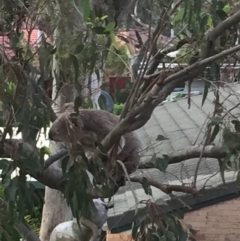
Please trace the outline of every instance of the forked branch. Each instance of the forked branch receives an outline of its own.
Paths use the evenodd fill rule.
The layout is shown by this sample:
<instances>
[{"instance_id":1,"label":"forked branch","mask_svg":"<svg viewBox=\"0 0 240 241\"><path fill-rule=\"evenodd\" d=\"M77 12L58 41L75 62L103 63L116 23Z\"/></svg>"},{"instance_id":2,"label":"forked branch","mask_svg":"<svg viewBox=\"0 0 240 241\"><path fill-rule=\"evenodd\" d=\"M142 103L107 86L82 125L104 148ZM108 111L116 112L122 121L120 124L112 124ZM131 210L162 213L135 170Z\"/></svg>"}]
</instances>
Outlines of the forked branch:
<instances>
[{"instance_id":1,"label":"forked branch","mask_svg":"<svg viewBox=\"0 0 240 241\"><path fill-rule=\"evenodd\" d=\"M224 51L217 55L213 55L214 44L216 39L225 31L230 27L240 22L240 10L237 13L227 19L223 21L213 29L208 36L208 40L203 49L201 56L201 60L192 65L187 68L180 71L166 78L163 85L157 82L149 92L144 100L138 103L135 102L135 106L131 108L119 123L105 138L102 142L103 147L107 151L111 150L110 149L121 136L126 133L137 129L143 126L150 118L155 107L165 100L168 95L174 90L175 86L180 83L197 76L205 69L207 65L215 61L240 50L240 45L234 47L230 49ZM100 152L97 148L95 156L99 155ZM142 118L137 118L141 115ZM126 103L127 106L130 103Z\"/></svg>"}]
</instances>

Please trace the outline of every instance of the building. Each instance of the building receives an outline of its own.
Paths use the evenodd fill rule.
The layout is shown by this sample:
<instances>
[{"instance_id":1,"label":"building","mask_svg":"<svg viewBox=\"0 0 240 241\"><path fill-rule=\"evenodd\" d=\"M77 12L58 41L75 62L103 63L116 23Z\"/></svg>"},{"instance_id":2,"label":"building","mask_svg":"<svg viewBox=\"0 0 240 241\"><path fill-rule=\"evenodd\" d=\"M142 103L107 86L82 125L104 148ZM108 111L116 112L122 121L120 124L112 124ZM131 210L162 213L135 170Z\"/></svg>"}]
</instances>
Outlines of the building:
<instances>
[{"instance_id":1,"label":"building","mask_svg":"<svg viewBox=\"0 0 240 241\"><path fill-rule=\"evenodd\" d=\"M219 172L219 163L216 159L203 158L198 169L197 187L200 189L207 184L204 195L195 197L181 193L175 193L175 199L170 199L168 195L153 187L152 188L153 197L146 195L140 184L136 183L132 183L132 187L137 195L139 201L151 199L158 200L164 200L168 204L162 208L166 211L182 209L185 213L185 217L184 221L190 223L195 229L199 230L198 235L198 240L215 241L215 240L226 241L240 240L240 231L238 225L240 218L240 194L239 183L236 182L237 173L235 168L230 168L225 173L225 186ZM204 135L205 128L202 128L209 114L213 112L214 106L213 102L214 98L214 94L210 91L203 106L201 106L203 95L199 95L191 97L191 108L188 109L187 98L182 98L172 102L156 107L152 116L145 126L138 130L138 134L143 141L144 145L149 147L144 154L143 158L143 162L147 162L154 153L158 156L180 151L189 146L200 144ZM107 234L107 241L127 240L131 238L131 226L134 219L135 205L135 201L131 190L128 184L119 190L113 198L114 204L114 208L109 210L108 229L112 232ZM151 169L139 170L131 176L144 176L164 184L192 184L199 158L195 158L179 163L172 164L168 166L166 173L162 173L157 169ZM238 107L240 94L240 84L234 84L221 91L220 97L220 101L223 101L224 113L232 109L231 114L237 118L240 116L240 108ZM160 134L169 139L162 142L156 142L156 138ZM219 144L221 135L218 135L215 144Z\"/></svg>"}]
</instances>

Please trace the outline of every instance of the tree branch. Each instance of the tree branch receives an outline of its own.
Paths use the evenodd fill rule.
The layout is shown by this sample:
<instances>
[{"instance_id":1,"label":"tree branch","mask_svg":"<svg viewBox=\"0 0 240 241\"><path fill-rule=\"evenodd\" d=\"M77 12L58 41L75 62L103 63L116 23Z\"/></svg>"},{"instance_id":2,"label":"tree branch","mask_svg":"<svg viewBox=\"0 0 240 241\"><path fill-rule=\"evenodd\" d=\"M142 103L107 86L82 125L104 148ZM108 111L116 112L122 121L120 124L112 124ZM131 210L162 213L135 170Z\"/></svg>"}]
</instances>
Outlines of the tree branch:
<instances>
[{"instance_id":1,"label":"tree branch","mask_svg":"<svg viewBox=\"0 0 240 241\"><path fill-rule=\"evenodd\" d=\"M177 185L169 185L163 184L151 179L147 178L147 180L148 184L159 189L163 192L167 194L171 194L173 192L181 192L191 194L195 196L197 196L202 195L204 190L203 189L199 190L191 186ZM131 182L138 182L142 184L144 183L143 178L139 177L134 177L130 178Z\"/></svg>"},{"instance_id":2,"label":"tree branch","mask_svg":"<svg viewBox=\"0 0 240 241\"><path fill-rule=\"evenodd\" d=\"M150 118L154 108L166 98L173 90L178 83L197 76L203 69L208 64L227 55L240 50L240 45L230 49L226 50L221 53L211 57L209 57L214 44L213 41L232 25L238 23L240 20L240 10L237 13L222 22L209 34L207 43L205 47L205 50L202 56L202 60L197 62L189 67L174 74L165 79L164 86L158 83L157 83L148 94L145 99L132 108L127 114L125 118L121 120L109 134L105 138L102 142L105 151L107 152L123 134L134 130L143 126ZM33 157L33 160L38 160L38 156L37 149L32 147L31 145L20 140L12 140L8 139L4 141L4 149L1 157L9 157L15 160L19 160L24 153L24 157ZM58 182L62 176L62 169L53 166L49 166L45 171L41 172L34 176L33 174L29 173L32 176L44 184L52 188L59 190L63 190L64 186L59 187ZM203 153L203 157L210 157L210 154L215 150L213 146L211 153ZM94 157L95 158L100 155L100 151L97 147ZM175 157L175 163L182 159ZM214 152L218 156L219 158L219 152ZM161 84L164 79L165 78L160 79ZM188 158L193 155L188 154ZM139 115L141 115L141 120L139 119ZM18 153L20 149L22 153ZM197 151L194 155L198 155ZM96 194L100 194L98 190Z\"/></svg>"},{"instance_id":3,"label":"tree branch","mask_svg":"<svg viewBox=\"0 0 240 241\"><path fill-rule=\"evenodd\" d=\"M138 72L140 66L142 61L146 62L145 61L146 59L146 55L151 39L157 41L157 39L155 39L159 37L159 30L160 32L162 25L162 23L161 18L158 22L157 26L151 35L149 34L148 38L145 43L144 42L140 49L138 53L138 55L132 66L133 75L133 79L136 81L137 80ZM150 31L149 32L150 34Z\"/></svg>"},{"instance_id":4,"label":"tree branch","mask_svg":"<svg viewBox=\"0 0 240 241\"><path fill-rule=\"evenodd\" d=\"M172 92L177 84L192 78L196 77L208 64L237 51L240 50L240 45L224 51L219 54L209 57L212 52L213 45L212 40L207 42L204 52L206 52L202 56L203 60L199 61L192 65L168 77L164 81L164 85L162 85L162 79L159 79L161 83L157 82L150 92L149 92L144 100L133 108L127 115L125 119L120 122L105 138L102 143L106 151L107 151L114 145L115 141L127 132L135 130L139 128L145 124L150 118L153 111L155 107L165 100L168 95ZM227 24L223 23L229 19L227 19L220 23L221 29L221 33L218 26L216 33L215 29L209 34L210 39L214 39L219 35L226 30ZM144 118L140 121L135 121L137 116L144 113ZM238 15L234 15L240 22L240 10ZM99 150L96 150L95 157L99 154Z\"/></svg>"},{"instance_id":5,"label":"tree branch","mask_svg":"<svg viewBox=\"0 0 240 241\"><path fill-rule=\"evenodd\" d=\"M65 187L65 183L63 182L60 183L63 173L61 168L52 164L56 161L63 157L67 155L68 150L63 150L51 156L46 160L46 164L42 170L41 166L39 164L40 162L38 154L37 148L32 146L28 143L22 140L14 139L5 139L4 144L3 152L0 154L0 158L10 158L16 161L19 168L23 168L26 173L40 182L45 185L53 189L59 190L63 192ZM85 191L94 198L106 198L111 197L113 193L105 192L104 190L93 187ZM36 162L36 167L39 169L35 170L25 169L24 161L31 158L33 162ZM114 185L114 193L118 190Z\"/></svg>"},{"instance_id":6,"label":"tree branch","mask_svg":"<svg viewBox=\"0 0 240 241\"><path fill-rule=\"evenodd\" d=\"M174 152L174 153L168 155L168 163L170 164L174 164L182 162L186 160L197 158L199 158L202 152L202 157L205 158L210 158L219 159L223 158L227 156L227 152L225 150L222 146L207 145L204 150L203 152L203 146L195 145L197 146L191 146L184 149L178 152ZM154 168L154 164L150 162L146 162L139 165L139 169L143 169ZM232 151L232 153L236 153L236 151L240 151L240 144L236 144L229 147L230 151Z\"/></svg>"},{"instance_id":7,"label":"tree branch","mask_svg":"<svg viewBox=\"0 0 240 241\"><path fill-rule=\"evenodd\" d=\"M49 157L45 162L43 170L44 171L51 165L60 159L66 156L67 156L68 152L68 150L64 149L61 150L57 153Z\"/></svg>"},{"instance_id":8,"label":"tree branch","mask_svg":"<svg viewBox=\"0 0 240 241\"><path fill-rule=\"evenodd\" d=\"M193 39L182 39L174 46L167 48L168 49L158 51L158 52L154 57L152 63L148 68L146 75L150 75L154 73L157 68L159 64L166 55L172 52L176 51L186 44L191 42L195 40Z\"/></svg>"},{"instance_id":9,"label":"tree branch","mask_svg":"<svg viewBox=\"0 0 240 241\"><path fill-rule=\"evenodd\" d=\"M199 72L200 74L202 71L202 67L204 67L204 68L211 63L215 61L225 57L240 50L240 45L233 47L223 51L220 53L204 59L200 61L198 61L193 64L166 78L164 82L165 85L169 83L175 81L173 80L178 80L178 82L182 82L183 80L188 79L190 78L191 74L194 74L194 76L197 76Z\"/></svg>"},{"instance_id":10,"label":"tree branch","mask_svg":"<svg viewBox=\"0 0 240 241\"><path fill-rule=\"evenodd\" d=\"M240 21L240 11L237 12L220 23L213 29L209 35L208 40L212 42L216 40L223 32L235 25L239 23Z\"/></svg>"}]
</instances>

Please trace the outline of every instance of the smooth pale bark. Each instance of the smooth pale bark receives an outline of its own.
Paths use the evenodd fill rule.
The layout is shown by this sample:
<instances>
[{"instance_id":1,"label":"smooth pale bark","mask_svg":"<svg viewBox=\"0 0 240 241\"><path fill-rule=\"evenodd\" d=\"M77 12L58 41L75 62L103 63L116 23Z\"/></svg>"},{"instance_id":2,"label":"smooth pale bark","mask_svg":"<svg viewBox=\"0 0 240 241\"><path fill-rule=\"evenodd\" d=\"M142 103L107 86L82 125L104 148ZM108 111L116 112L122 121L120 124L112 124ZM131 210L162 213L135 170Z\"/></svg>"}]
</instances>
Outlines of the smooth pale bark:
<instances>
[{"instance_id":1,"label":"smooth pale bark","mask_svg":"<svg viewBox=\"0 0 240 241\"><path fill-rule=\"evenodd\" d=\"M72 218L72 213L69 206L67 204L66 200L63 195L62 192L48 187L45 187L45 192L44 205L43 209L41 225L40 234L40 240L42 241L49 240L52 230L60 223L71 220ZM56 154L59 150L63 148L62 144L60 143L51 142L50 147L52 154ZM59 166L61 161L60 159L59 161L51 165L54 165Z\"/></svg>"},{"instance_id":2,"label":"smooth pale bark","mask_svg":"<svg viewBox=\"0 0 240 241\"><path fill-rule=\"evenodd\" d=\"M58 224L72 219L72 213L69 206L67 204L66 200L63 195L62 192L48 187L45 187L44 207L43 208L41 225L40 232L40 241L48 241L50 237L52 231ZM71 93L71 89L69 86L65 86L62 90L55 102L53 108L54 112L57 114L61 112L61 108L65 102L73 101L74 96ZM57 87L57 79L55 75L59 73L59 69L58 62L55 55L53 57L53 76L55 77L53 83L53 90L52 99L55 99L58 90ZM51 153L54 154L60 151L63 147L63 143L58 143L51 141L50 146ZM59 34L57 27L54 32L54 42L58 38ZM52 165L61 166L61 159Z\"/></svg>"}]
</instances>

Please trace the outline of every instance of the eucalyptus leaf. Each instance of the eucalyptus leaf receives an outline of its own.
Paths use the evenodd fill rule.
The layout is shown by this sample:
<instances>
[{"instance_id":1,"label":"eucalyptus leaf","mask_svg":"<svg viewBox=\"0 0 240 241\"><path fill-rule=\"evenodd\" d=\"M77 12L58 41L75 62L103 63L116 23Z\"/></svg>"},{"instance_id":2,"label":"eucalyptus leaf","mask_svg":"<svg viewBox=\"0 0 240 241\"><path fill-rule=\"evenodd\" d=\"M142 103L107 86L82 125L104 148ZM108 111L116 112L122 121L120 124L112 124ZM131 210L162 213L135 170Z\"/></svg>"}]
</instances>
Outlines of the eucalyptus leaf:
<instances>
[{"instance_id":1,"label":"eucalyptus leaf","mask_svg":"<svg viewBox=\"0 0 240 241\"><path fill-rule=\"evenodd\" d=\"M141 223L145 220L147 216L146 217L147 213L147 210L144 208L140 208L142 209L138 209L138 211L135 217L137 222L137 223Z\"/></svg>"},{"instance_id":2,"label":"eucalyptus leaf","mask_svg":"<svg viewBox=\"0 0 240 241\"><path fill-rule=\"evenodd\" d=\"M92 30L94 33L101 35L102 34L106 34L106 30L105 32L106 29L105 28L100 26L95 26L97 27L93 27Z\"/></svg>"},{"instance_id":3,"label":"eucalyptus leaf","mask_svg":"<svg viewBox=\"0 0 240 241\"><path fill-rule=\"evenodd\" d=\"M165 237L168 239L166 240L173 241L177 241L177 240L173 232L167 230L165 234Z\"/></svg>"},{"instance_id":4,"label":"eucalyptus leaf","mask_svg":"<svg viewBox=\"0 0 240 241\"><path fill-rule=\"evenodd\" d=\"M140 224L138 223L137 225L134 221L132 229L132 237L135 241L136 240L138 231Z\"/></svg>"},{"instance_id":5,"label":"eucalyptus leaf","mask_svg":"<svg viewBox=\"0 0 240 241\"><path fill-rule=\"evenodd\" d=\"M79 54L83 51L84 47L84 45L83 44L79 44L79 46L78 44L74 51L75 56L76 55Z\"/></svg>"},{"instance_id":6,"label":"eucalyptus leaf","mask_svg":"<svg viewBox=\"0 0 240 241\"><path fill-rule=\"evenodd\" d=\"M238 120L234 120L230 122L233 124L234 124L235 130L238 132L240 132L240 122Z\"/></svg>"},{"instance_id":7,"label":"eucalyptus leaf","mask_svg":"<svg viewBox=\"0 0 240 241\"><path fill-rule=\"evenodd\" d=\"M165 172L168 166L169 162L169 157L167 155L163 155L163 157L161 158L156 156L156 154L154 154L151 159L150 162L153 163L154 167L158 169L163 172Z\"/></svg>"},{"instance_id":8,"label":"eucalyptus leaf","mask_svg":"<svg viewBox=\"0 0 240 241\"><path fill-rule=\"evenodd\" d=\"M83 16L84 22L87 22L90 16L90 0L83 0Z\"/></svg>"},{"instance_id":9,"label":"eucalyptus leaf","mask_svg":"<svg viewBox=\"0 0 240 241\"><path fill-rule=\"evenodd\" d=\"M187 241L188 239L188 233L186 231L182 230L179 235L179 241Z\"/></svg>"},{"instance_id":10,"label":"eucalyptus leaf","mask_svg":"<svg viewBox=\"0 0 240 241\"><path fill-rule=\"evenodd\" d=\"M79 112L79 108L83 106L83 100L81 96L77 96L74 101L74 110L78 113Z\"/></svg>"},{"instance_id":11,"label":"eucalyptus leaf","mask_svg":"<svg viewBox=\"0 0 240 241\"><path fill-rule=\"evenodd\" d=\"M223 20L227 18L228 16L224 10L217 10L216 13L218 15L221 20Z\"/></svg>"},{"instance_id":12,"label":"eucalyptus leaf","mask_svg":"<svg viewBox=\"0 0 240 241\"><path fill-rule=\"evenodd\" d=\"M203 106L207 97L209 89L210 85L211 86L209 82L210 81L205 81L204 90L202 101L201 107L202 106Z\"/></svg>"},{"instance_id":13,"label":"eucalyptus leaf","mask_svg":"<svg viewBox=\"0 0 240 241\"><path fill-rule=\"evenodd\" d=\"M216 124L214 127L212 134L211 133L210 143L212 143L215 139L217 135L218 134L220 129L219 124Z\"/></svg>"},{"instance_id":14,"label":"eucalyptus leaf","mask_svg":"<svg viewBox=\"0 0 240 241\"><path fill-rule=\"evenodd\" d=\"M105 29L105 32L112 32L114 30L115 26L115 22L112 22L108 23L108 24Z\"/></svg>"},{"instance_id":15,"label":"eucalyptus leaf","mask_svg":"<svg viewBox=\"0 0 240 241\"><path fill-rule=\"evenodd\" d=\"M96 143L98 147L102 154L108 155L107 154L107 152L104 147L100 142L98 142Z\"/></svg>"},{"instance_id":16,"label":"eucalyptus leaf","mask_svg":"<svg viewBox=\"0 0 240 241\"><path fill-rule=\"evenodd\" d=\"M161 236L163 237L160 237L159 241L167 241L167 238L165 236Z\"/></svg>"},{"instance_id":17,"label":"eucalyptus leaf","mask_svg":"<svg viewBox=\"0 0 240 241\"><path fill-rule=\"evenodd\" d=\"M164 137L164 136L160 134L158 135L156 140L159 141L168 140L168 138Z\"/></svg>"},{"instance_id":18,"label":"eucalyptus leaf","mask_svg":"<svg viewBox=\"0 0 240 241\"><path fill-rule=\"evenodd\" d=\"M181 8L174 17L173 19L173 23L175 23L183 19L184 11L185 11L184 8Z\"/></svg>"},{"instance_id":19,"label":"eucalyptus leaf","mask_svg":"<svg viewBox=\"0 0 240 241\"><path fill-rule=\"evenodd\" d=\"M212 124L221 124L223 122L223 118L220 116L217 115L213 117L208 118L212 121Z\"/></svg>"},{"instance_id":20,"label":"eucalyptus leaf","mask_svg":"<svg viewBox=\"0 0 240 241\"><path fill-rule=\"evenodd\" d=\"M201 18L200 26L200 30L203 31L204 31L206 27L208 22L209 17L207 14L205 15Z\"/></svg>"},{"instance_id":21,"label":"eucalyptus leaf","mask_svg":"<svg viewBox=\"0 0 240 241\"><path fill-rule=\"evenodd\" d=\"M68 156L67 156L63 158L61 162L61 166L62 168L63 174L66 173L67 169L67 166L69 162L70 157Z\"/></svg>"},{"instance_id":22,"label":"eucalyptus leaf","mask_svg":"<svg viewBox=\"0 0 240 241\"><path fill-rule=\"evenodd\" d=\"M70 55L70 59L71 58L75 73L75 82L78 82L79 72L79 64L77 59L74 55Z\"/></svg>"},{"instance_id":23,"label":"eucalyptus leaf","mask_svg":"<svg viewBox=\"0 0 240 241\"><path fill-rule=\"evenodd\" d=\"M143 176L142 181L141 183L144 190L147 195L151 195L152 197L152 193L151 186L150 186L146 177L144 177Z\"/></svg>"}]
</instances>

